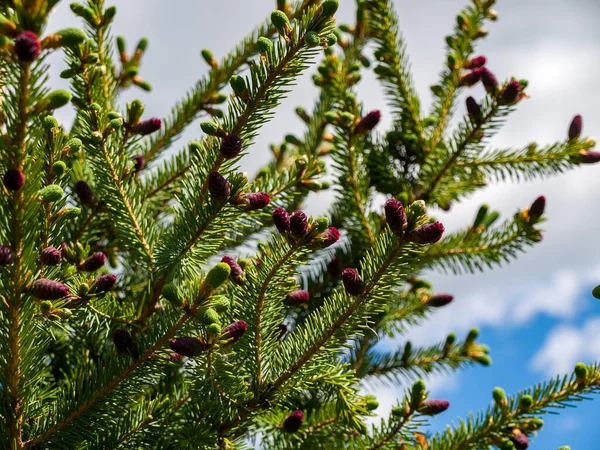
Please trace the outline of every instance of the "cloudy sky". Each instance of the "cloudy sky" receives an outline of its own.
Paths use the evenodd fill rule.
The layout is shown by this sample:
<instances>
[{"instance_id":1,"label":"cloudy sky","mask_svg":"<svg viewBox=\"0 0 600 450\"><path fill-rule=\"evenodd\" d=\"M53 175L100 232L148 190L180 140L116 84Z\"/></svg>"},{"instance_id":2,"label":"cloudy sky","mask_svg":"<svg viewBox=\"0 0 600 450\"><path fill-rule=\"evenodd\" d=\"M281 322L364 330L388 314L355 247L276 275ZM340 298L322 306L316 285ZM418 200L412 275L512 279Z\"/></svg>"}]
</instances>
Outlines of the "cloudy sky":
<instances>
[{"instance_id":1,"label":"cloudy sky","mask_svg":"<svg viewBox=\"0 0 600 450\"><path fill-rule=\"evenodd\" d=\"M501 269L472 276L452 277L435 273L431 277L439 291L454 293L456 300L424 326L412 331L409 338L416 343L428 343L442 339L452 330L462 335L473 326L481 327L481 341L491 345L495 369L471 369L451 377L431 381L434 394L451 399L452 407L433 427L489 405L493 386L500 385L512 392L558 373L570 372L575 362L600 360L600 304L589 295L592 287L600 282L600 165L585 167L562 176L518 185L506 183L486 188L446 213L435 213L451 231L470 222L483 202L507 215L527 205L540 193L548 198L548 221L543 242L513 263ZM534 140L544 144L564 139L571 116L580 113L584 118L584 134L600 138L600 26L600 3L596 0L498 0L499 22L489 25L490 35L478 49L488 57L489 66L502 80L512 76L530 79L530 100L524 102L492 144L498 147L522 146ZM124 95L124 100L140 97L145 103L148 115L163 116L197 79L207 73L207 67L199 55L200 49L209 47L218 57L231 49L253 26L261 22L274 7L275 0L165 1L153 0L125 0L113 2L119 9L113 31L126 36L131 50L140 36L149 36L150 42L141 74L154 85L150 94L134 90ZM431 104L428 86L436 81L443 59L443 40L465 0L396 0L396 5L412 62L414 78L425 109ZM569 443L576 450L596 450L600 432L596 422L600 399L547 420L547 429L539 435L531 449L553 449ZM277 142L288 132L301 133L301 124L292 111L298 104L310 108L316 92L308 76L301 80L257 141L243 167L250 173L268 159L268 143ZM390 123L379 86L368 74L358 89L367 109L380 108ZM66 1L54 13L49 31L74 24ZM353 0L341 0L340 21L352 21ZM196 123L190 127L176 146L202 136ZM57 76L65 66L58 57L52 63L53 83L64 86ZM392 403L384 400L381 409L384 414ZM382 347L391 348L398 344L385 342ZM71 115L64 111L62 119L67 122ZM484 94L477 90L469 93L480 97Z\"/></svg>"}]
</instances>

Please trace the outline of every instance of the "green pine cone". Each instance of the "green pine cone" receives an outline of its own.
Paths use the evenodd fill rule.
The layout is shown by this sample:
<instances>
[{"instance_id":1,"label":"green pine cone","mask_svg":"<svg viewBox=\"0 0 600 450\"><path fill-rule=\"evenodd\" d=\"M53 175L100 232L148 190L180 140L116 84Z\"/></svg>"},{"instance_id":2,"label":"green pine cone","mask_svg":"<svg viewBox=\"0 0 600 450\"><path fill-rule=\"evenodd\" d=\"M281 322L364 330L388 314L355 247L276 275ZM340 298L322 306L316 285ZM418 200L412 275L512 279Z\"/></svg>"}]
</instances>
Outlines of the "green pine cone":
<instances>
[{"instance_id":1,"label":"green pine cone","mask_svg":"<svg viewBox=\"0 0 600 450\"><path fill-rule=\"evenodd\" d=\"M205 280L208 285L214 289L220 287L228 278L230 274L231 270L230 266L225 263L218 263L209 271L207 275Z\"/></svg>"}]
</instances>

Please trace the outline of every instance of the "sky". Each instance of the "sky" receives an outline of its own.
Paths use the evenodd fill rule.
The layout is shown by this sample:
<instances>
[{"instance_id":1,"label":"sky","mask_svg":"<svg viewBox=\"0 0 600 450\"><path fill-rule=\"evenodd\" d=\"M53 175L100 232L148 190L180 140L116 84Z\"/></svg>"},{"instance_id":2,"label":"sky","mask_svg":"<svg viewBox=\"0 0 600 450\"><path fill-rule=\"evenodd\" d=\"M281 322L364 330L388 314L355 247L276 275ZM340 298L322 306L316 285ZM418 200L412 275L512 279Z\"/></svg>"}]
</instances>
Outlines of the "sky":
<instances>
[{"instance_id":1,"label":"sky","mask_svg":"<svg viewBox=\"0 0 600 450\"><path fill-rule=\"evenodd\" d=\"M590 290L600 282L600 165L591 165L548 179L519 184L503 183L486 187L447 212L433 211L451 232L471 222L480 204L487 203L506 217L529 204L539 195L546 195L548 202L544 240L514 262L499 269L467 276L429 275L438 291L455 294L455 301L423 325L410 331L409 338L415 344L428 344L442 340L450 331L462 336L475 325L481 329L480 341L492 346L493 368L474 368L428 382L434 396L450 399L451 408L431 424L433 430L490 404L492 388L499 385L512 392L571 369L576 362L600 361L600 302L591 297ZM528 78L530 99L521 103L501 132L491 141L491 147L521 147L533 141L545 144L564 139L571 119L576 113L584 116L584 134L600 139L600 26L600 3L595 0L499 0L496 6L500 20L489 24L490 33L477 50L488 57L488 67L501 78ZM275 0L168 1L148 0L108 1L119 8L113 31L126 37L131 51L142 35L151 39L140 74L154 85L151 94L134 89L123 94L123 102L139 97L146 104L146 116L165 116L175 102L209 69L199 55L202 48L210 48L218 58L230 50L274 8ZM444 57L444 36L451 31L455 16L467 0L395 0L411 61L414 79L425 112L432 101L428 86L436 82ZM573 450L596 450L600 435L596 417L600 410L600 398L548 418L546 427L529 448L546 450L569 444ZM302 126L293 109L300 105L310 109L317 92L307 73L279 108L275 119L265 127L241 167L252 174L269 159L268 143L279 142L288 132L302 133ZM382 109L382 130L392 121L380 88L372 76L366 73L357 90L366 109ZM61 3L52 16L48 32L75 24L67 2ZM380 391L381 413L386 414L402 386ZM66 88L66 83L57 76L66 67L58 55L52 61L52 85ZM197 123L192 124L173 148L178 149L188 142L202 137ZM340 0L339 22L351 22L354 1ZM406 341L404 337L394 342L381 342L381 349L392 349ZM312 202L306 210L314 214L322 212L322 202ZM65 109L58 118L68 123L73 114ZM484 92L476 88L468 93L480 99Z\"/></svg>"}]
</instances>

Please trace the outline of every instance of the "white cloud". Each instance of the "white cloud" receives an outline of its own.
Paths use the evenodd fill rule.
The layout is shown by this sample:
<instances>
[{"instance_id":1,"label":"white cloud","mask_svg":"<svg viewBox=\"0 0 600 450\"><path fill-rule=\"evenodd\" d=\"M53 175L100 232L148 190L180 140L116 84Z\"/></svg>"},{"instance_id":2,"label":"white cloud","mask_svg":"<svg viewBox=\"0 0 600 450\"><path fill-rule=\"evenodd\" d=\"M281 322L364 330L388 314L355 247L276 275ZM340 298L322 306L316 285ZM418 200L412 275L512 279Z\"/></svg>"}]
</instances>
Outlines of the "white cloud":
<instances>
[{"instance_id":1,"label":"white cloud","mask_svg":"<svg viewBox=\"0 0 600 450\"><path fill-rule=\"evenodd\" d=\"M600 360L600 334L597 333L600 328L600 315L587 320L583 326L578 328L574 326L561 325L552 330L541 349L536 353L532 359L531 364L532 369L547 375L553 375L557 373L567 373L573 370L574 365L580 361L586 363Z\"/></svg>"}]
</instances>

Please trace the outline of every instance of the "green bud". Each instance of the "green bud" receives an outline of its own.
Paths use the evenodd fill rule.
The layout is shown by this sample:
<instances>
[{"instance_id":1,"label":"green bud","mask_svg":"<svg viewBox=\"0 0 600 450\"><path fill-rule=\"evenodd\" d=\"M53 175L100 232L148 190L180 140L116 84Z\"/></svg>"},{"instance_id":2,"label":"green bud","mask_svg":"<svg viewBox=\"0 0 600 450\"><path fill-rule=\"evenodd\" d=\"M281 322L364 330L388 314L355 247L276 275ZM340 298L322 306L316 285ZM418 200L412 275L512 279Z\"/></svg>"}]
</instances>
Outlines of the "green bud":
<instances>
[{"instance_id":1,"label":"green bud","mask_svg":"<svg viewBox=\"0 0 600 450\"><path fill-rule=\"evenodd\" d=\"M115 17L117 10L115 6L111 6L107 8L106 9L104 15L104 21L107 23L111 21Z\"/></svg>"},{"instance_id":2,"label":"green bud","mask_svg":"<svg viewBox=\"0 0 600 450\"><path fill-rule=\"evenodd\" d=\"M476 340L479 335L479 330L478 328L474 328L470 330L467 336L465 343L467 345L471 345Z\"/></svg>"},{"instance_id":3,"label":"green bud","mask_svg":"<svg viewBox=\"0 0 600 450\"><path fill-rule=\"evenodd\" d=\"M544 422L541 418L537 417L531 417L533 418L529 419L528 423L534 430L538 430L544 427Z\"/></svg>"},{"instance_id":4,"label":"green bud","mask_svg":"<svg viewBox=\"0 0 600 450\"><path fill-rule=\"evenodd\" d=\"M445 340L446 345L451 346L455 344L456 340L457 339L455 334L453 333L452 333L447 336L446 341Z\"/></svg>"},{"instance_id":5,"label":"green bud","mask_svg":"<svg viewBox=\"0 0 600 450\"><path fill-rule=\"evenodd\" d=\"M184 301L183 296L177 286L173 284L168 284L163 287L162 292L163 297L175 308L179 308L183 305Z\"/></svg>"},{"instance_id":6,"label":"green bud","mask_svg":"<svg viewBox=\"0 0 600 450\"><path fill-rule=\"evenodd\" d=\"M147 48L148 44L148 39L144 37L145 38L141 38L137 45L136 50L140 51L141 52L145 52Z\"/></svg>"},{"instance_id":7,"label":"green bud","mask_svg":"<svg viewBox=\"0 0 600 450\"><path fill-rule=\"evenodd\" d=\"M291 29L289 18L287 16L284 12L278 10L274 10L271 14L271 21L274 27L278 29L279 32L283 34L287 34Z\"/></svg>"},{"instance_id":8,"label":"green bud","mask_svg":"<svg viewBox=\"0 0 600 450\"><path fill-rule=\"evenodd\" d=\"M449 54L447 58L447 62L448 66L450 69L454 69L456 66L456 56L453 54Z\"/></svg>"},{"instance_id":9,"label":"green bud","mask_svg":"<svg viewBox=\"0 0 600 450\"><path fill-rule=\"evenodd\" d=\"M360 62L364 68L370 68L371 64L371 63L370 59L362 55L361 55L359 59L360 59Z\"/></svg>"},{"instance_id":10,"label":"green bud","mask_svg":"<svg viewBox=\"0 0 600 450\"><path fill-rule=\"evenodd\" d=\"M61 176L66 172L67 168L66 164L62 161L57 161L52 165L52 170L53 174L57 176Z\"/></svg>"},{"instance_id":11,"label":"green bud","mask_svg":"<svg viewBox=\"0 0 600 450\"><path fill-rule=\"evenodd\" d=\"M150 92L152 89L152 87L150 83L146 81L142 80L138 81L134 83L143 90L147 92Z\"/></svg>"},{"instance_id":12,"label":"green bud","mask_svg":"<svg viewBox=\"0 0 600 450\"><path fill-rule=\"evenodd\" d=\"M216 94L215 94L210 98L209 103L214 104L220 104L224 103L227 99L228 98L226 94L220 93Z\"/></svg>"},{"instance_id":13,"label":"green bud","mask_svg":"<svg viewBox=\"0 0 600 450\"><path fill-rule=\"evenodd\" d=\"M63 209L59 212L60 216L66 219L73 218L79 216L81 213L81 209L77 207L68 207Z\"/></svg>"},{"instance_id":14,"label":"green bud","mask_svg":"<svg viewBox=\"0 0 600 450\"><path fill-rule=\"evenodd\" d=\"M260 37L259 37L256 43L257 48L259 52L265 54L269 53L273 50L274 46L272 41L269 38L262 36Z\"/></svg>"},{"instance_id":15,"label":"green bud","mask_svg":"<svg viewBox=\"0 0 600 450\"><path fill-rule=\"evenodd\" d=\"M391 415L396 418L402 418L404 415L404 408L403 408L400 406L394 406L391 411Z\"/></svg>"},{"instance_id":16,"label":"green bud","mask_svg":"<svg viewBox=\"0 0 600 450\"><path fill-rule=\"evenodd\" d=\"M501 445L500 450L516 450L516 448L513 442L509 440L508 441L502 442Z\"/></svg>"},{"instance_id":17,"label":"green bud","mask_svg":"<svg viewBox=\"0 0 600 450\"><path fill-rule=\"evenodd\" d=\"M90 64L96 64L99 60L99 55L96 53L91 53L86 57L85 61Z\"/></svg>"},{"instance_id":18,"label":"green bud","mask_svg":"<svg viewBox=\"0 0 600 450\"><path fill-rule=\"evenodd\" d=\"M124 36L117 36L116 43L117 41L117 46L119 53L125 53L126 51L126 42Z\"/></svg>"},{"instance_id":19,"label":"green bud","mask_svg":"<svg viewBox=\"0 0 600 450\"><path fill-rule=\"evenodd\" d=\"M90 104L89 107L90 111L99 112L103 109L102 108L99 103L93 102L95 103Z\"/></svg>"},{"instance_id":20,"label":"green bud","mask_svg":"<svg viewBox=\"0 0 600 450\"><path fill-rule=\"evenodd\" d=\"M218 64L218 63L214 55L211 51L207 49L203 49L202 51L201 49L201 55L202 57L209 66L214 67Z\"/></svg>"},{"instance_id":21,"label":"green bud","mask_svg":"<svg viewBox=\"0 0 600 450\"><path fill-rule=\"evenodd\" d=\"M76 28L67 28L54 33L60 36L60 44L63 46L74 46L78 45L82 43L86 40L86 36L85 32L80 29Z\"/></svg>"},{"instance_id":22,"label":"green bud","mask_svg":"<svg viewBox=\"0 0 600 450\"><path fill-rule=\"evenodd\" d=\"M96 17L94 11L90 8L82 5L78 3L72 3L70 6L71 10L77 15L83 18L87 21L91 23L96 23Z\"/></svg>"},{"instance_id":23,"label":"green bud","mask_svg":"<svg viewBox=\"0 0 600 450\"><path fill-rule=\"evenodd\" d=\"M329 225L329 221L328 218L324 217L320 217L315 220L315 222L316 228L318 232L323 232L327 229Z\"/></svg>"},{"instance_id":24,"label":"green bud","mask_svg":"<svg viewBox=\"0 0 600 450\"><path fill-rule=\"evenodd\" d=\"M67 308L63 308L61 309L55 310L54 313L56 315L60 318L64 320L66 320L72 317L73 314L71 310Z\"/></svg>"},{"instance_id":25,"label":"green bud","mask_svg":"<svg viewBox=\"0 0 600 450\"><path fill-rule=\"evenodd\" d=\"M300 146L302 143L296 136L292 134L288 134L284 138L286 142L295 145Z\"/></svg>"},{"instance_id":26,"label":"green bud","mask_svg":"<svg viewBox=\"0 0 600 450\"><path fill-rule=\"evenodd\" d=\"M600 285L598 285L592 290L592 294L596 299L600 299Z\"/></svg>"},{"instance_id":27,"label":"green bud","mask_svg":"<svg viewBox=\"0 0 600 450\"><path fill-rule=\"evenodd\" d=\"M519 80L519 82L521 85L522 89L524 89L528 87L529 83L530 82L526 79L523 79Z\"/></svg>"},{"instance_id":28,"label":"green bud","mask_svg":"<svg viewBox=\"0 0 600 450\"><path fill-rule=\"evenodd\" d=\"M482 224L485 228L489 228L492 224L496 222L500 216L500 213L497 211L493 211L486 216L482 223Z\"/></svg>"},{"instance_id":29,"label":"green bud","mask_svg":"<svg viewBox=\"0 0 600 450\"><path fill-rule=\"evenodd\" d=\"M425 394L426 386L423 380L418 380L413 384L411 392L411 409L416 410L420 407L425 398Z\"/></svg>"},{"instance_id":30,"label":"green bud","mask_svg":"<svg viewBox=\"0 0 600 450\"><path fill-rule=\"evenodd\" d=\"M108 125L108 129L113 130L115 130L122 127L123 123L123 119L119 117L111 120L110 121Z\"/></svg>"},{"instance_id":31,"label":"green bud","mask_svg":"<svg viewBox=\"0 0 600 450\"><path fill-rule=\"evenodd\" d=\"M144 109L142 101L138 99L134 99L131 103L127 105L128 119L129 124L137 124L143 113Z\"/></svg>"},{"instance_id":32,"label":"green bud","mask_svg":"<svg viewBox=\"0 0 600 450\"><path fill-rule=\"evenodd\" d=\"M209 271L206 277L205 281L211 288L215 289L221 286L228 278L231 270L229 265L225 263L218 263Z\"/></svg>"},{"instance_id":33,"label":"green bud","mask_svg":"<svg viewBox=\"0 0 600 450\"><path fill-rule=\"evenodd\" d=\"M350 72L358 72L362 68L362 64L360 62L356 62L356 63L351 64L348 70Z\"/></svg>"},{"instance_id":34,"label":"green bud","mask_svg":"<svg viewBox=\"0 0 600 450\"><path fill-rule=\"evenodd\" d=\"M408 209L411 216L411 218L416 219L421 217L427 214L427 210L425 202L422 200L417 200L410 205Z\"/></svg>"},{"instance_id":35,"label":"green bud","mask_svg":"<svg viewBox=\"0 0 600 450\"><path fill-rule=\"evenodd\" d=\"M227 297L223 296L217 296L213 298L212 299L212 307L218 312L226 312L230 307L230 301Z\"/></svg>"},{"instance_id":36,"label":"green bud","mask_svg":"<svg viewBox=\"0 0 600 450\"><path fill-rule=\"evenodd\" d=\"M220 319L219 315L215 309L211 308L200 308L197 312L196 318L202 323L207 325L215 323L219 323Z\"/></svg>"},{"instance_id":37,"label":"green bud","mask_svg":"<svg viewBox=\"0 0 600 450\"><path fill-rule=\"evenodd\" d=\"M338 0L325 0L322 5L323 11L323 15L326 16L331 16L335 14L339 7L339 5Z\"/></svg>"},{"instance_id":38,"label":"green bud","mask_svg":"<svg viewBox=\"0 0 600 450\"><path fill-rule=\"evenodd\" d=\"M122 120L122 117L118 111L109 111L107 114L108 119L113 120L111 119L116 119L118 118Z\"/></svg>"},{"instance_id":39,"label":"green bud","mask_svg":"<svg viewBox=\"0 0 600 450\"><path fill-rule=\"evenodd\" d=\"M320 45L320 38L319 34L313 31L309 31L305 36L305 41L308 47L315 47Z\"/></svg>"},{"instance_id":40,"label":"green bud","mask_svg":"<svg viewBox=\"0 0 600 450\"><path fill-rule=\"evenodd\" d=\"M489 209L489 207L487 204L483 204L479 209L473 224L473 228L477 228L480 224L481 225L487 214Z\"/></svg>"},{"instance_id":41,"label":"green bud","mask_svg":"<svg viewBox=\"0 0 600 450\"><path fill-rule=\"evenodd\" d=\"M519 405L522 410L526 410L530 409L534 402L532 396L530 395L524 395L520 398L519 403Z\"/></svg>"},{"instance_id":42,"label":"green bud","mask_svg":"<svg viewBox=\"0 0 600 450\"><path fill-rule=\"evenodd\" d=\"M337 36L333 33L331 33L326 36L325 37L327 44L330 47L334 46L338 41L338 40Z\"/></svg>"},{"instance_id":43,"label":"green bud","mask_svg":"<svg viewBox=\"0 0 600 450\"><path fill-rule=\"evenodd\" d=\"M412 343L409 341L407 341L404 347L404 348L401 359L405 363L409 360L412 354Z\"/></svg>"},{"instance_id":44,"label":"green bud","mask_svg":"<svg viewBox=\"0 0 600 450\"><path fill-rule=\"evenodd\" d=\"M213 122L206 121L200 123L200 126L203 132L208 135L213 136L223 136L224 132L221 127L217 124Z\"/></svg>"},{"instance_id":45,"label":"green bud","mask_svg":"<svg viewBox=\"0 0 600 450\"><path fill-rule=\"evenodd\" d=\"M366 409L369 411L372 411L378 408L379 404L375 395L367 395L364 397Z\"/></svg>"},{"instance_id":46,"label":"green bud","mask_svg":"<svg viewBox=\"0 0 600 450\"><path fill-rule=\"evenodd\" d=\"M193 141L188 144L188 147L191 152L198 152L200 151L202 147L201 143L196 141Z\"/></svg>"},{"instance_id":47,"label":"green bud","mask_svg":"<svg viewBox=\"0 0 600 450\"><path fill-rule=\"evenodd\" d=\"M240 76L234 75L233 75L230 80L230 85L235 93L235 94L239 96L243 96L247 91L247 87L244 78Z\"/></svg>"},{"instance_id":48,"label":"green bud","mask_svg":"<svg viewBox=\"0 0 600 450\"><path fill-rule=\"evenodd\" d=\"M41 189L38 193L42 200L46 202L53 202L57 201L61 199L63 195L63 190L60 186L55 184L51 184Z\"/></svg>"},{"instance_id":49,"label":"green bud","mask_svg":"<svg viewBox=\"0 0 600 450\"><path fill-rule=\"evenodd\" d=\"M75 152L79 150L82 146L82 142L80 139L76 138L71 138L73 139L68 140L64 148L65 150L68 146L68 148L71 152Z\"/></svg>"},{"instance_id":50,"label":"green bud","mask_svg":"<svg viewBox=\"0 0 600 450\"><path fill-rule=\"evenodd\" d=\"M355 117L352 113L348 112L342 112L340 115L340 117L343 123L347 125L349 125L353 123L355 119Z\"/></svg>"},{"instance_id":51,"label":"green bud","mask_svg":"<svg viewBox=\"0 0 600 450\"><path fill-rule=\"evenodd\" d=\"M65 79L69 79L75 76L75 72L71 69L65 69L67 70L63 70L60 74L60 78Z\"/></svg>"},{"instance_id":52,"label":"green bud","mask_svg":"<svg viewBox=\"0 0 600 450\"><path fill-rule=\"evenodd\" d=\"M53 306L51 301L45 300L47 301L42 301L39 306L40 306L40 310L43 314L47 314L52 310L52 306Z\"/></svg>"},{"instance_id":53,"label":"green bud","mask_svg":"<svg viewBox=\"0 0 600 450\"><path fill-rule=\"evenodd\" d=\"M58 128L59 126L58 122L56 118L50 115L47 116L42 119L42 125L44 129L46 132L50 132L54 128Z\"/></svg>"},{"instance_id":54,"label":"green bud","mask_svg":"<svg viewBox=\"0 0 600 450\"><path fill-rule=\"evenodd\" d=\"M78 291L78 295L83 298L86 297L89 292L90 288L88 284L86 283L82 283L79 287Z\"/></svg>"},{"instance_id":55,"label":"green bud","mask_svg":"<svg viewBox=\"0 0 600 450\"><path fill-rule=\"evenodd\" d=\"M492 363L492 359L489 355L485 354L483 355L481 355L476 358L477 362L483 366L487 367L491 365Z\"/></svg>"},{"instance_id":56,"label":"green bud","mask_svg":"<svg viewBox=\"0 0 600 450\"><path fill-rule=\"evenodd\" d=\"M328 111L328 112L324 114L324 118L327 123L331 124L335 124L340 118L339 114L336 112L332 111Z\"/></svg>"},{"instance_id":57,"label":"green bud","mask_svg":"<svg viewBox=\"0 0 600 450\"><path fill-rule=\"evenodd\" d=\"M218 335L221 333L222 329L221 325L218 323L213 323L209 325L208 325L206 329L207 333L213 335Z\"/></svg>"},{"instance_id":58,"label":"green bud","mask_svg":"<svg viewBox=\"0 0 600 450\"><path fill-rule=\"evenodd\" d=\"M557 449L558 450L571 450L571 447L567 445L566 446L562 446Z\"/></svg>"},{"instance_id":59,"label":"green bud","mask_svg":"<svg viewBox=\"0 0 600 450\"><path fill-rule=\"evenodd\" d=\"M585 381L588 375L588 370L587 366L583 363L580 362L575 365L574 372L576 376L578 383L581 383Z\"/></svg>"},{"instance_id":60,"label":"green bud","mask_svg":"<svg viewBox=\"0 0 600 450\"><path fill-rule=\"evenodd\" d=\"M503 389L499 387L495 387L493 391L493 398L495 402L497 407L504 408L507 404L507 398L504 389Z\"/></svg>"},{"instance_id":61,"label":"green bud","mask_svg":"<svg viewBox=\"0 0 600 450\"><path fill-rule=\"evenodd\" d=\"M56 109L61 107L67 104L71 99L71 93L65 90L59 89L48 94L43 101L44 105L47 105L47 109Z\"/></svg>"},{"instance_id":62,"label":"green bud","mask_svg":"<svg viewBox=\"0 0 600 450\"><path fill-rule=\"evenodd\" d=\"M416 290L421 288L426 289L432 289L433 285L429 282L425 280L419 279L412 281L412 289Z\"/></svg>"}]
</instances>

